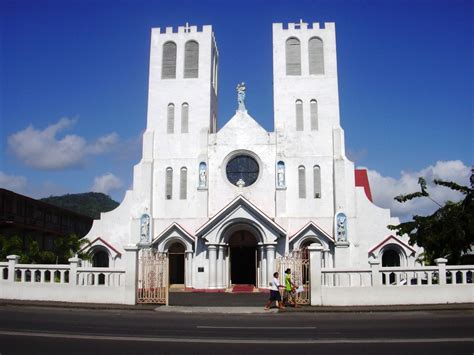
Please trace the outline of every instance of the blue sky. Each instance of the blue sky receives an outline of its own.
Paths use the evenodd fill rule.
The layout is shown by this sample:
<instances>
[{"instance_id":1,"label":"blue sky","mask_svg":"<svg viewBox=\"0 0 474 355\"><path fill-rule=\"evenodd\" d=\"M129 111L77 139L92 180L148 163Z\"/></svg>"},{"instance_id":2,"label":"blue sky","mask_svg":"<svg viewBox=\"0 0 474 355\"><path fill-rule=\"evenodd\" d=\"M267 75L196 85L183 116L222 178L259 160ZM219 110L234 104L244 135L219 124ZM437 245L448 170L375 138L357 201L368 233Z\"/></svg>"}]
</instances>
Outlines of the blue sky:
<instances>
[{"instance_id":1,"label":"blue sky","mask_svg":"<svg viewBox=\"0 0 474 355\"><path fill-rule=\"evenodd\" d=\"M473 1L402 0L302 1L159 1L103 0L21 1L1 0L0 5L1 37L0 50L0 186L36 197L90 191L92 187L103 190L119 201L132 182L133 165L141 159L140 141L146 119L150 31L152 27L178 26L188 22L199 26L209 24L213 26L220 54L219 85L219 128L224 125L236 110L235 85L244 80L247 85L246 105L250 113L266 130L273 130L272 51L272 22L336 22L341 123L344 129L348 154L358 165L368 167L376 180L374 189L384 191L384 181L399 185L399 189L410 189L417 174L457 179L464 183L473 157Z\"/></svg>"}]
</instances>

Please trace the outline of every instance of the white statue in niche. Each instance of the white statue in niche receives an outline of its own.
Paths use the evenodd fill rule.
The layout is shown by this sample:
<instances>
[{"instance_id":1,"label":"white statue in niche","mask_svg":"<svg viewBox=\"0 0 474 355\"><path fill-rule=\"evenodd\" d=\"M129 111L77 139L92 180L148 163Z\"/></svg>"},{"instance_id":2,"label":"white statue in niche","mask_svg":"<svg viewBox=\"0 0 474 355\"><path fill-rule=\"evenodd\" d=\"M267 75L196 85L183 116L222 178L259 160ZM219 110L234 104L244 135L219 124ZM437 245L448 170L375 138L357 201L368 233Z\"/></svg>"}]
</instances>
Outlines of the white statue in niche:
<instances>
[{"instance_id":1,"label":"white statue in niche","mask_svg":"<svg viewBox=\"0 0 474 355\"><path fill-rule=\"evenodd\" d=\"M336 225L337 241L346 242L347 240L347 218L345 214L343 213L339 213L336 217Z\"/></svg>"},{"instance_id":2,"label":"white statue in niche","mask_svg":"<svg viewBox=\"0 0 474 355\"><path fill-rule=\"evenodd\" d=\"M285 169L284 164L283 162L279 162L277 168L277 186L280 187L284 187L285 185Z\"/></svg>"},{"instance_id":3,"label":"white statue in niche","mask_svg":"<svg viewBox=\"0 0 474 355\"><path fill-rule=\"evenodd\" d=\"M206 165L205 163L201 163L199 167L199 188L205 188L207 185L206 169Z\"/></svg>"},{"instance_id":4,"label":"white statue in niche","mask_svg":"<svg viewBox=\"0 0 474 355\"><path fill-rule=\"evenodd\" d=\"M141 216L140 223L140 244L145 244L150 242L149 238L150 232L150 217L148 214L144 214Z\"/></svg>"}]
</instances>

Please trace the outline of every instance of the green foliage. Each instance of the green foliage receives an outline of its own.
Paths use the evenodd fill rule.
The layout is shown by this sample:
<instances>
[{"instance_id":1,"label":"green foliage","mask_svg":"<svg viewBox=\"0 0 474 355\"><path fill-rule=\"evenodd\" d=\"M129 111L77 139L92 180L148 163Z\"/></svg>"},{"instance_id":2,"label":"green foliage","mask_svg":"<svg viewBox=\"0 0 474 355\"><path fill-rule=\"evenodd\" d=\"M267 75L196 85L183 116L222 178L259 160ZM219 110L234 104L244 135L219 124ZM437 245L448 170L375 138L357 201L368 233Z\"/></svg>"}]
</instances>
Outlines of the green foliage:
<instances>
[{"instance_id":1,"label":"green foliage","mask_svg":"<svg viewBox=\"0 0 474 355\"><path fill-rule=\"evenodd\" d=\"M120 204L109 197L109 196L102 193L88 192L90 193L73 194L69 194L61 196L51 196L40 200L72 211L81 214L89 216L96 219L100 218L100 213L110 211L116 208Z\"/></svg>"},{"instance_id":2,"label":"green foliage","mask_svg":"<svg viewBox=\"0 0 474 355\"><path fill-rule=\"evenodd\" d=\"M448 201L430 216L414 216L412 221L405 222L395 226L390 225L389 228L396 231L398 236L406 234L410 237L409 243L423 248L422 260L428 264L433 264L435 259L441 257L447 258L449 264L456 264L460 263L462 254L469 250L474 242L474 205L473 198L474 194L473 183L474 179L472 174L471 179L471 188L459 185L453 182L448 182L441 180L433 180L436 185L447 187L453 190L459 191L465 195L464 199L456 203ZM426 181L420 177L419 182L422 191L395 197L396 200L402 203L415 198L425 197L429 198L439 205L436 201L432 200L426 188Z\"/></svg>"},{"instance_id":3,"label":"green foliage","mask_svg":"<svg viewBox=\"0 0 474 355\"><path fill-rule=\"evenodd\" d=\"M41 250L38 241L32 237L28 237L25 248L23 247L23 243L21 238L17 236L7 237L0 235L0 260L5 260L8 255L16 255L20 256L19 262L27 264L52 264L56 263L61 264L68 264L68 259L77 254L80 259L88 259L88 255L79 251L89 242L86 238L80 239L77 235L72 235L55 239L54 243L54 247L52 251Z\"/></svg>"}]
</instances>

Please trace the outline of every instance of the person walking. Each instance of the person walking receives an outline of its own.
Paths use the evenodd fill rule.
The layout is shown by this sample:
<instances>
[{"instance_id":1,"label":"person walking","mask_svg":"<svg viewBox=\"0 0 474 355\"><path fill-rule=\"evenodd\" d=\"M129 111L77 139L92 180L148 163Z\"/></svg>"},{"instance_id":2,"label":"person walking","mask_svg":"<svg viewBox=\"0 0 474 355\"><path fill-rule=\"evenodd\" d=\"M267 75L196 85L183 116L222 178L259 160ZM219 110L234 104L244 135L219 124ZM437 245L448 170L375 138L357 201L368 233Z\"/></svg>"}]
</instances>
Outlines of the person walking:
<instances>
[{"instance_id":1,"label":"person walking","mask_svg":"<svg viewBox=\"0 0 474 355\"><path fill-rule=\"evenodd\" d=\"M270 291L270 295L269 299L265 305L265 310L269 310L272 302L275 301L276 305L279 309L283 309L285 308L283 303L281 297L279 289L285 287L279 283L279 274L280 273L276 272L273 275L273 279L271 283Z\"/></svg>"},{"instance_id":2,"label":"person walking","mask_svg":"<svg viewBox=\"0 0 474 355\"><path fill-rule=\"evenodd\" d=\"M299 307L296 301L296 290L297 286L296 285L293 281L291 277L291 269L289 268L285 270L285 288L283 300L283 303L287 305L292 303L293 304L295 308L300 308Z\"/></svg>"}]
</instances>

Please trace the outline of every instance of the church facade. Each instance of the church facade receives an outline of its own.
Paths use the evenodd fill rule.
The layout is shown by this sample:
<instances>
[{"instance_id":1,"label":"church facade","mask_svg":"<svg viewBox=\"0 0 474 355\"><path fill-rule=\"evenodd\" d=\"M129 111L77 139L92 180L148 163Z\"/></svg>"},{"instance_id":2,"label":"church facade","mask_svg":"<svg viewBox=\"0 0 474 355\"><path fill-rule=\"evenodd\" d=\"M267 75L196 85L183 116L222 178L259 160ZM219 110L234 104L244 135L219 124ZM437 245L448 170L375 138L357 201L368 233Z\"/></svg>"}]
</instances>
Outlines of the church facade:
<instances>
[{"instance_id":1,"label":"church facade","mask_svg":"<svg viewBox=\"0 0 474 355\"><path fill-rule=\"evenodd\" d=\"M123 246L130 244L154 248L169 255L169 282L196 289L224 289L233 284L252 284L258 287L267 288L275 268L276 259L315 243L323 247L322 268L367 267L369 259L377 258L388 266L413 266L417 252L403 238L393 236L387 225L399 223L388 211L373 204L366 171L357 169L345 155L344 132L340 124L335 29L334 23L273 24L274 132L266 132L245 108L245 83L237 85L238 107L235 114L222 129L217 130L217 105L219 53L211 26L152 29L149 80L147 126L143 136L142 160L134 167L133 186L117 209L101 215L86 237L92 241L90 252L99 260L108 259L107 266L122 266Z\"/></svg>"}]
</instances>

